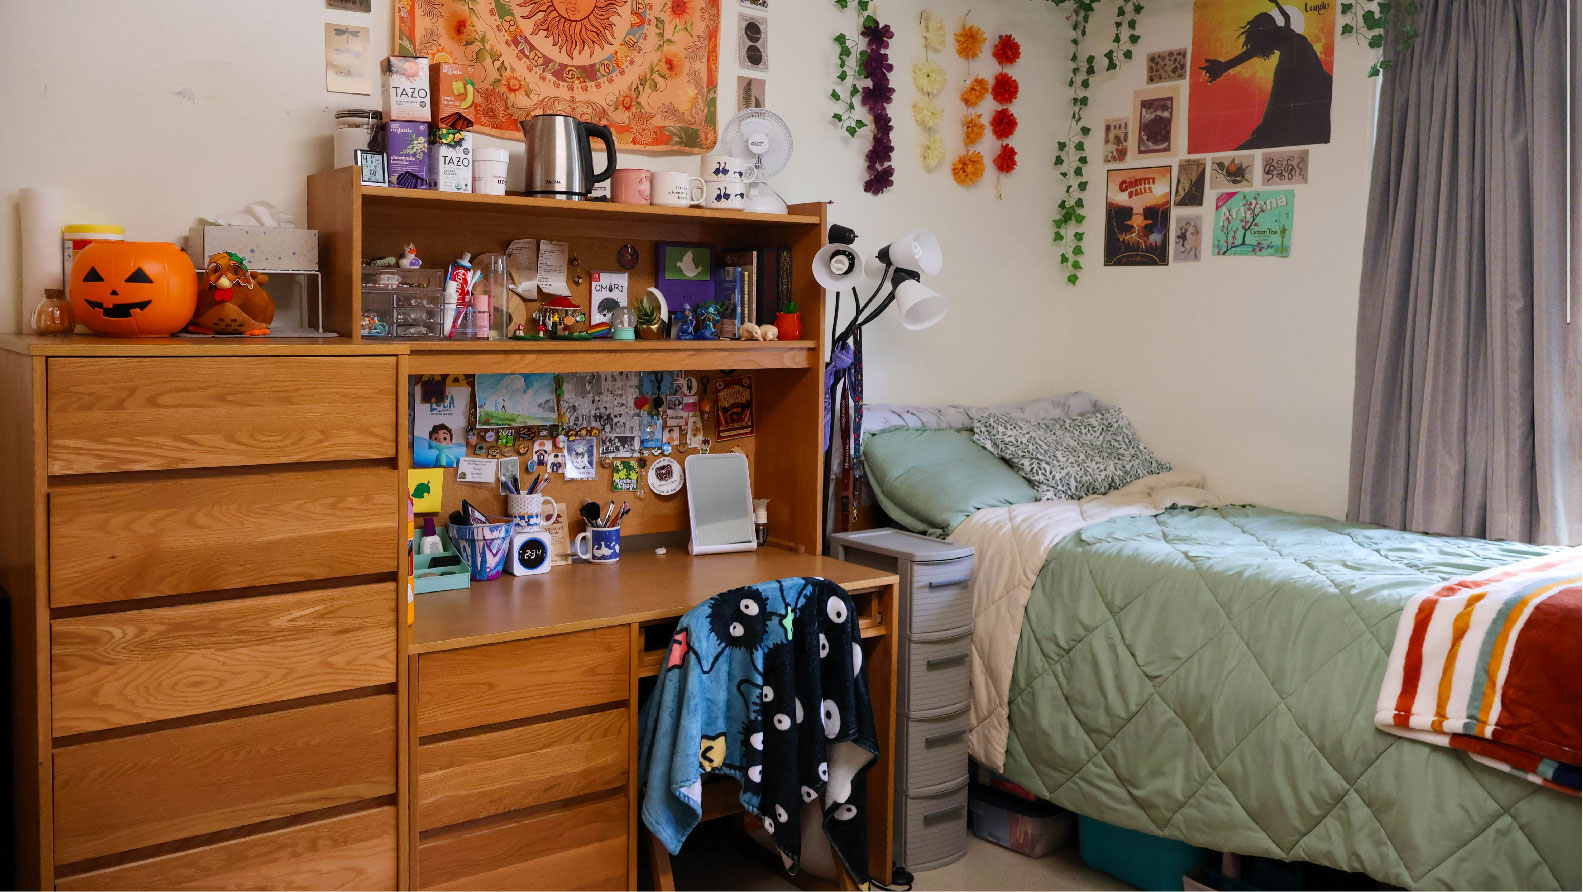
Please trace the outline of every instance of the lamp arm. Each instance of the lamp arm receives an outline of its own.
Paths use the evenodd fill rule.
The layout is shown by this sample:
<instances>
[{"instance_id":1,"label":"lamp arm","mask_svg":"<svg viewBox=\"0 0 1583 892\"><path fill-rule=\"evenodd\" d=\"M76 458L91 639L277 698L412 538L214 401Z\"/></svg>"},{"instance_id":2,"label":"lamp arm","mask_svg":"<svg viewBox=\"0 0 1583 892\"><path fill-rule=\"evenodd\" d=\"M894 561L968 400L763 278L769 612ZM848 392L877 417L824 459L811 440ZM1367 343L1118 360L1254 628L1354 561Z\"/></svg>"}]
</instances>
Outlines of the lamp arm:
<instances>
[{"instance_id":1,"label":"lamp arm","mask_svg":"<svg viewBox=\"0 0 1583 892\"><path fill-rule=\"evenodd\" d=\"M861 326L868 323L887 307L894 298L895 287L891 285L891 293L880 307L866 319L862 318L864 314L873 304L887 286L892 267L888 262L878 284L867 301L859 301L857 290L853 288L854 294L855 310L852 322L837 336L832 338L832 350L851 338Z\"/></svg>"}]
</instances>

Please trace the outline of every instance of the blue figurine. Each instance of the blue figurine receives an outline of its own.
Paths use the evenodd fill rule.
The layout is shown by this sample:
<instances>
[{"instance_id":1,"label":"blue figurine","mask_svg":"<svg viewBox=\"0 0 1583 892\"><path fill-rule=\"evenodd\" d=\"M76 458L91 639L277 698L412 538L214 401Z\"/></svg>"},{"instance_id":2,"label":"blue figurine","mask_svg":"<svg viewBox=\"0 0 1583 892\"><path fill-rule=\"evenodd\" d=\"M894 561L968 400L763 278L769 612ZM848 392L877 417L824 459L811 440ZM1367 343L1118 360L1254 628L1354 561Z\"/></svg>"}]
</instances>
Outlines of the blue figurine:
<instances>
[{"instance_id":1,"label":"blue figurine","mask_svg":"<svg viewBox=\"0 0 1583 892\"><path fill-rule=\"evenodd\" d=\"M691 307L684 307L673 319L673 338L680 340L695 340L695 320Z\"/></svg>"},{"instance_id":2,"label":"blue figurine","mask_svg":"<svg viewBox=\"0 0 1583 892\"><path fill-rule=\"evenodd\" d=\"M692 339L699 340L719 340L718 327L720 320L720 309L718 304L712 303L705 303L698 306L697 330Z\"/></svg>"}]
</instances>

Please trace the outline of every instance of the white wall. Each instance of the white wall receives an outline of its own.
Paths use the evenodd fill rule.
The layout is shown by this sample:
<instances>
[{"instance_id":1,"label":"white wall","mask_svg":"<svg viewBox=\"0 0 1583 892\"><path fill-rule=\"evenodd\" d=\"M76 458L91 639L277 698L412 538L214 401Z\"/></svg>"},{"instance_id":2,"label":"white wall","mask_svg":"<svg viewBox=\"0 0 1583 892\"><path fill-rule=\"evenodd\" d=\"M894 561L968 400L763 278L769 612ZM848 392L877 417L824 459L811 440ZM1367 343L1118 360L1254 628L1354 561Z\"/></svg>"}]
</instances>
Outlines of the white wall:
<instances>
[{"instance_id":1,"label":"white wall","mask_svg":"<svg viewBox=\"0 0 1583 892\"><path fill-rule=\"evenodd\" d=\"M1091 270L1075 290L1061 283L1049 231L1057 184L1048 163L1066 113L1065 10L1034 0L940 0L929 7L952 22L966 9L991 35L1010 30L1026 47L1018 67L1021 169L1006 182L1004 202L995 200L990 178L970 192L953 185L945 168L925 176L918 164L909 66L920 56L915 3L883 0L880 9L895 29L897 187L879 199L862 193L864 141L849 141L829 124L835 31L855 32L855 19L826 0L772 0L768 100L797 134L796 156L776 185L790 201L830 199L832 219L858 229L868 250L920 224L936 231L947 250L946 269L930 283L954 301L944 325L908 334L889 316L869 329L867 388L871 401L995 402L1084 387L1128 408L1150 444L1179 465L1203 468L1227 494L1291 508L1342 511L1362 207L1366 197L1371 92L1361 51L1344 44L1337 67L1336 144L1313 150L1316 185L1299 189L1294 255L1290 260L1221 259L1163 270ZM333 112L372 101L323 90L323 22L372 23L376 50L390 45L390 0L376 0L369 16L325 10L321 0L128 0L88 5L0 2L0 34L23 35L0 58L12 125L0 130L0 330L21 330L35 298L18 298L15 192L22 186L51 184L65 189L69 222L119 222L136 239L179 239L193 221L266 197L303 219L305 175L328 165ZM1187 44L1191 3L1155 1L1142 23L1145 50ZM1121 114L1144 75L1138 63L1100 82L1091 117ZM721 119L734 111L736 1L723 0ZM684 170L695 160L631 154L622 163ZM948 113L963 65L948 55ZM520 143L514 148L513 179L520 182Z\"/></svg>"}]
</instances>

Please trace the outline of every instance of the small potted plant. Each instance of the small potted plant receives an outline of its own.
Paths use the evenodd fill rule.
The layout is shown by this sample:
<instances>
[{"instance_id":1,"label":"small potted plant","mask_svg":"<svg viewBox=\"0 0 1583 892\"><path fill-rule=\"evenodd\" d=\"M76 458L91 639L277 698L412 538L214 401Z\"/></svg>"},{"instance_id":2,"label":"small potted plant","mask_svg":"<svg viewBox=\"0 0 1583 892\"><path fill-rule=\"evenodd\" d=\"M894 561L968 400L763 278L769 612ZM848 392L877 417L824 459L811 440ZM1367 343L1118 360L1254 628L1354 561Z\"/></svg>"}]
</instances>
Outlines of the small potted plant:
<instances>
[{"instance_id":1,"label":"small potted plant","mask_svg":"<svg viewBox=\"0 0 1583 892\"><path fill-rule=\"evenodd\" d=\"M666 335L666 322L664 309L661 304L650 295L646 294L638 303L636 309L636 338L641 339L663 339Z\"/></svg>"},{"instance_id":2,"label":"small potted plant","mask_svg":"<svg viewBox=\"0 0 1583 892\"><path fill-rule=\"evenodd\" d=\"M781 339L790 340L797 340L801 338L802 332L799 309L795 301L789 299L781 303L775 321L775 325Z\"/></svg>"}]
</instances>

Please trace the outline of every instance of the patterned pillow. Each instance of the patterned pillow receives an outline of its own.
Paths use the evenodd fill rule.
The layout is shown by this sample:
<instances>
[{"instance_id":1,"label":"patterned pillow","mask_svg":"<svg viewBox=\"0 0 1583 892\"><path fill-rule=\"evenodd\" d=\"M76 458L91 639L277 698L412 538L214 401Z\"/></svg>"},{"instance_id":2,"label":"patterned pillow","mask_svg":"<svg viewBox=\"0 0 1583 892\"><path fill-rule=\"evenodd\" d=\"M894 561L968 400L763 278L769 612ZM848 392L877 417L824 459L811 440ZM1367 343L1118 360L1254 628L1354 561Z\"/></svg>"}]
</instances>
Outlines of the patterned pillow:
<instances>
[{"instance_id":1,"label":"patterned pillow","mask_svg":"<svg viewBox=\"0 0 1583 892\"><path fill-rule=\"evenodd\" d=\"M973 440L1009 464L1046 498L1074 500L1115 490L1143 477L1172 470L1169 464L1160 460L1140 440L1120 408L1108 408L1078 416L1035 421L999 413L987 413L974 419Z\"/></svg>"}]
</instances>

